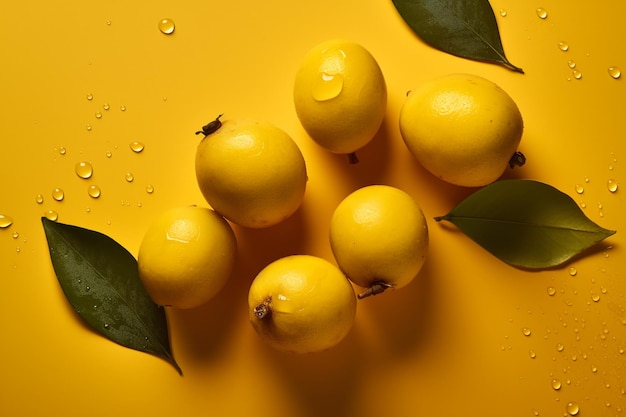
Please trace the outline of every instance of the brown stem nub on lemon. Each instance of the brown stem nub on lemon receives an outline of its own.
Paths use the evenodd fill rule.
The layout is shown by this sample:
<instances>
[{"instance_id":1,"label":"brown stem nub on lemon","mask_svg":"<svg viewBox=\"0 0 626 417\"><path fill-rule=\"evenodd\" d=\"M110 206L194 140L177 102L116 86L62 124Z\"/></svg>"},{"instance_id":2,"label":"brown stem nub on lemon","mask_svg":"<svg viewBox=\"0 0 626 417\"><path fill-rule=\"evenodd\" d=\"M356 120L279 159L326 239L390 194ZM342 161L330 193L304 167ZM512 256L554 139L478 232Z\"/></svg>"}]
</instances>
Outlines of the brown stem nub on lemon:
<instances>
[{"instance_id":1,"label":"brown stem nub on lemon","mask_svg":"<svg viewBox=\"0 0 626 417\"><path fill-rule=\"evenodd\" d=\"M357 295L357 299L362 299L371 296L377 295L382 293L388 289L393 287L393 285L388 284L384 282L376 281L369 287L362 292Z\"/></svg>"}]
</instances>

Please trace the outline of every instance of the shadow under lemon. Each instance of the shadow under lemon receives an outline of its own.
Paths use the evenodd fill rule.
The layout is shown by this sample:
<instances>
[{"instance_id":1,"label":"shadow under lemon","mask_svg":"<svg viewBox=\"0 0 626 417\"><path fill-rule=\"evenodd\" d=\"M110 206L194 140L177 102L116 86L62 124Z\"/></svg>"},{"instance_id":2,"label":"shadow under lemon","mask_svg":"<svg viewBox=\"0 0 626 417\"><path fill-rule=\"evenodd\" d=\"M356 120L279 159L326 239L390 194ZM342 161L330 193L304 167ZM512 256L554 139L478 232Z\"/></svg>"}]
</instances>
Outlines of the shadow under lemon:
<instances>
[{"instance_id":1,"label":"shadow under lemon","mask_svg":"<svg viewBox=\"0 0 626 417\"><path fill-rule=\"evenodd\" d=\"M236 330L242 326L250 326L248 314L248 294L251 283L256 275L268 264L281 257L302 252L306 237L305 216L301 206L295 213L279 224L264 229L253 229L232 225L237 239L237 260L231 277L222 290L206 303L198 308L186 310L168 309L167 314L171 334L173 354L184 371L202 369L203 365L219 362L231 353L230 344L234 342Z\"/></svg>"}]
</instances>

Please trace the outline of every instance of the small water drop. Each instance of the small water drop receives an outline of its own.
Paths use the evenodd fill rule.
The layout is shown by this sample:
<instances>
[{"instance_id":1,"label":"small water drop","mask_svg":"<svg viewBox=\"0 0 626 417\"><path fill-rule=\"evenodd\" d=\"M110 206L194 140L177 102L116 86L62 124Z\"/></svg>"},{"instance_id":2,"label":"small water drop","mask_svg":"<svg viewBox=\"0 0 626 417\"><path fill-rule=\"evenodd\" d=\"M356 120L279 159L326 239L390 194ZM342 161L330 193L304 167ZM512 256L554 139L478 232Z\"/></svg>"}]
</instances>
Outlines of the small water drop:
<instances>
[{"instance_id":1,"label":"small water drop","mask_svg":"<svg viewBox=\"0 0 626 417\"><path fill-rule=\"evenodd\" d=\"M86 288L86 291L90 291L91 290L90 286L86 286L85 290Z\"/></svg>"},{"instance_id":2,"label":"small water drop","mask_svg":"<svg viewBox=\"0 0 626 417\"><path fill-rule=\"evenodd\" d=\"M584 187L581 185L576 183L575 188L576 193L581 194L585 193L584 192Z\"/></svg>"},{"instance_id":3,"label":"small water drop","mask_svg":"<svg viewBox=\"0 0 626 417\"><path fill-rule=\"evenodd\" d=\"M104 323L104 327L105 329L109 329L109 327L110 327L108 323Z\"/></svg>"},{"instance_id":4,"label":"small water drop","mask_svg":"<svg viewBox=\"0 0 626 417\"><path fill-rule=\"evenodd\" d=\"M578 80L580 80L582 77L582 73L578 70L574 70L572 73L573 77Z\"/></svg>"},{"instance_id":5,"label":"small water drop","mask_svg":"<svg viewBox=\"0 0 626 417\"><path fill-rule=\"evenodd\" d=\"M128 172L127 172L125 176L125 180L128 182L132 182L134 181L134 177L132 173Z\"/></svg>"},{"instance_id":6,"label":"small water drop","mask_svg":"<svg viewBox=\"0 0 626 417\"><path fill-rule=\"evenodd\" d=\"M121 105L120 108L120 109L122 112L126 111L126 107L125 105Z\"/></svg>"},{"instance_id":7,"label":"small water drop","mask_svg":"<svg viewBox=\"0 0 626 417\"><path fill-rule=\"evenodd\" d=\"M35 197L35 202L38 204L43 204L44 200L44 198L42 194L37 194L36 199Z\"/></svg>"},{"instance_id":8,"label":"small water drop","mask_svg":"<svg viewBox=\"0 0 626 417\"><path fill-rule=\"evenodd\" d=\"M553 389L558 391L559 390L561 389L562 385L560 381L556 379L553 379L551 384Z\"/></svg>"},{"instance_id":9,"label":"small water drop","mask_svg":"<svg viewBox=\"0 0 626 417\"><path fill-rule=\"evenodd\" d=\"M138 141L134 141L130 143L130 147L133 152L138 153L142 152L144 149L144 145L142 142Z\"/></svg>"},{"instance_id":10,"label":"small water drop","mask_svg":"<svg viewBox=\"0 0 626 417\"><path fill-rule=\"evenodd\" d=\"M569 268L568 272L570 276L576 276L577 274L577 269L573 266Z\"/></svg>"},{"instance_id":11,"label":"small water drop","mask_svg":"<svg viewBox=\"0 0 626 417\"><path fill-rule=\"evenodd\" d=\"M12 238L14 239L18 239L19 237L19 233L17 232L13 232L12 234Z\"/></svg>"},{"instance_id":12,"label":"small water drop","mask_svg":"<svg viewBox=\"0 0 626 417\"><path fill-rule=\"evenodd\" d=\"M107 158L111 158L112 157L112 153L111 151L107 151L106 154L105 154Z\"/></svg>"},{"instance_id":13,"label":"small water drop","mask_svg":"<svg viewBox=\"0 0 626 417\"><path fill-rule=\"evenodd\" d=\"M565 52L569 50L569 44L566 42L562 41L558 43L558 46L561 51Z\"/></svg>"},{"instance_id":14,"label":"small water drop","mask_svg":"<svg viewBox=\"0 0 626 417\"><path fill-rule=\"evenodd\" d=\"M91 131L92 129L92 128L91 124L86 124L86 129L87 131Z\"/></svg>"},{"instance_id":15,"label":"small water drop","mask_svg":"<svg viewBox=\"0 0 626 417\"><path fill-rule=\"evenodd\" d=\"M592 293L591 298L593 302L599 302L600 300L600 295L595 293Z\"/></svg>"},{"instance_id":16,"label":"small water drop","mask_svg":"<svg viewBox=\"0 0 626 417\"><path fill-rule=\"evenodd\" d=\"M86 96L86 98L88 101L92 101L94 97L92 93L88 93Z\"/></svg>"},{"instance_id":17,"label":"small water drop","mask_svg":"<svg viewBox=\"0 0 626 417\"><path fill-rule=\"evenodd\" d=\"M152 194L154 191L154 187L152 185L148 184L146 187L146 191L148 194Z\"/></svg>"},{"instance_id":18,"label":"small water drop","mask_svg":"<svg viewBox=\"0 0 626 417\"><path fill-rule=\"evenodd\" d=\"M531 330L527 328L523 328L522 331L523 335L526 336L530 336L531 334Z\"/></svg>"},{"instance_id":19,"label":"small water drop","mask_svg":"<svg viewBox=\"0 0 626 417\"><path fill-rule=\"evenodd\" d=\"M567 412L570 416L574 416L578 414L580 410L580 408L578 404L574 402L569 402L566 406L566 410Z\"/></svg>"},{"instance_id":20,"label":"small water drop","mask_svg":"<svg viewBox=\"0 0 626 417\"><path fill-rule=\"evenodd\" d=\"M90 185L88 188L88 193L90 197L95 198L99 198L101 195L101 190L99 186L95 185Z\"/></svg>"},{"instance_id":21,"label":"small water drop","mask_svg":"<svg viewBox=\"0 0 626 417\"><path fill-rule=\"evenodd\" d=\"M607 182L607 188L609 191L609 192L613 193L617 192L618 188L618 182L613 179L608 179Z\"/></svg>"},{"instance_id":22,"label":"small water drop","mask_svg":"<svg viewBox=\"0 0 626 417\"><path fill-rule=\"evenodd\" d=\"M103 105L103 109L106 111L108 111L110 109L110 105L109 104L105 102Z\"/></svg>"},{"instance_id":23,"label":"small water drop","mask_svg":"<svg viewBox=\"0 0 626 417\"><path fill-rule=\"evenodd\" d=\"M536 11L537 16L541 19L545 19L549 16L548 15L547 11L543 8L537 8Z\"/></svg>"},{"instance_id":24,"label":"small water drop","mask_svg":"<svg viewBox=\"0 0 626 417\"><path fill-rule=\"evenodd\" d=\"M55 188L52 192L52 197L57 201L62 201L64 198L64 192L63 190L59 188Z\"/></svg>"},{"instance_id":25,"label":"small water drop","mask_svg":"<svg viewBox=\"0 0 626 417\"><path fill-rule=\"evenodd\" d=\"M81 178L86 179L90 178L93 174L93 167L91 163L92 162L84 161L79 161L75 166L75 171L77 175Z\"/></svg>"},{"instance_id":26,"label":"small water drop","mask_svg":"<svg viewBox=\"0 0 626 417\"><path fill-rule=\"evenodd\" d=\"M102 117L102 113L100 111L96 111L95 113L95 117L98 119L101 119Z\"/></svg>"},{"instance_id":27,"label":"small water drop","mask_svg":"<svg viewBox=\"0 0 626 417\"><path fill-rule=\"evenodd\" d=\"M550 296L554 296L556 293L556 289L553 287L548 287L547 290L547 294Z\"/></svg>"},{"instance_id":28,"label":"small water drop","mask_svg":"<svg viewBox=\"0 0 626 417\"><path fill-rule=\"evenodd\" d=\"M568 64L567 62L569 68L572 69L576 68L576 62L572 60L568 60Z\"/></svg>"},{"instance_id":29,"label":"small water drop","mask_svg":"<svg viewBox=\"0 0 626 417\"><path fill-rule=\"evenodd\" d=\"M608 68L608 73L611 77L615 79L619 79L621 76L621 70L617 67L612 66Z\"/></svg>"},{"instance_id":30,"label":"small water drop","mask_svg":"<svg viewBox=\"0 0 626 417\"><path fill-rule=\"evenodd\" d=\"M175 30L175 24L173 20L168 18L163 18L165 19L160 20L158 24L158 27L160 31L164 34L169 35L173 34Z\"/></svg>"},{"instance_id":31,"label":"small water drop","mask_svg":"<svg viewBox=\"0 0 626 417\"><path fill-rule=\"evenodd\" d=\"M585 202L581 202L580 205L581 208L585 209L587 206Z\"/></svg>"},{"instance_id":32,"label":"small water drop","mask_svg":"<svg viewBox=\"0 0 626 417\"><path fill-rule=\"evenodd\" d=\"M536 352L534 350L530 350L529 352L529 356L531 359L535 359L536 357Z\"/></svg>"},{"instance_id":33,"label":"small water drop","mask_svg":"<svg viewBox=\"0 0 626 417\"><path fill-rule=\"evenodd\" d=\"M57 221L58 219L58 214L56 211L52 210L48 210L45 214L45 216L48 220L53 221Z\"/></svg>"},{"instance_id":34,"label":"small water drop","mask_svg":"<svg viewBox=\"0 0 626 417\"><path fill-rule=\"evenodd\" d=\"M12 225L13 221L12 218L6 215L0 214L0 228L7 228Z\"/></svg>"},{"instance_id":35,"label":"small water drop","mask_svg":"<svg viewBox=\"0 0 626 417\"><path fill-rule=\"evenodd\" d=\"M341 92L343 88L343 76L340 74L329 74L323 71L313 86L312 91L313 98L318 101L327 101L336 98Z\"/></svg>"},{"instance_id":36,"label":"small water drop","mask_svg":"<svg viewBox=\"0 0 626 417\"><path fill-rule=\"evenodd\" d=\"M110 19L107 19L106 22L107 26L110 26L112 23Z\"/></svg>"},{"instance_id":37,"label":"small water drop","mask_svg":"<svg viewBox=\"0 0 626 417\"><path fill-rule=\"evenodd\" d=\"M507 11L505 9L501 8L499 12L501 17L506 17L507 15Z\"/></svg>"},{"instance_id":38,"label":"small water drop","mask_svg":"<svg viewBox=\"0 0 626 417\"><path fill-rule=\"evenodd\" d=\"M58 149L59 154L62 155L66 155L67 151L65 147L61 146Z\"/></svg>"},{"instance_id":39,"label":"small water drop","mask_svg":"<svg viewBox=\"0 0 626 417\"><path fill-rule=\"evenodd\" d=\"M562 352L564 349L564 345L560 343L559 342L556 346L556 350L559 352Z\"/></svg>"}]
</instances>

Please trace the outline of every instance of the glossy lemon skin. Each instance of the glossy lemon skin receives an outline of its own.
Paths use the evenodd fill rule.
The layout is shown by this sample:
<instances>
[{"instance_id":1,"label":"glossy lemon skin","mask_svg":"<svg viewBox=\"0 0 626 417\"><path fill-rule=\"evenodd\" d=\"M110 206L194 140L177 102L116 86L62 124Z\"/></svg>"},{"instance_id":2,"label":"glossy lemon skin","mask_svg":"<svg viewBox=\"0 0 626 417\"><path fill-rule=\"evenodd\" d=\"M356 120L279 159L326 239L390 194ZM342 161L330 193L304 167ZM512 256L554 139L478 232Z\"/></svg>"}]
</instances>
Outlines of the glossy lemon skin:
<instances>
[{"instance_id":1,"label":"glossy lemon skin","mask_svg":"<svg viewBox=\"0 0 626 417\"><path fill-rule=\"evenodd\" d=\"M336 266L321 258L309 255L293 255L276 260L269 264L256 276L250 287L248 300L250 321L263 340L278 350L296 353L307 353L327 350L342 341L351 329L356 312L356 297L352 286L346 277ZM265 317L259 319L258 310L264 304L271 312Z\"/></svg>"},{"instance_id":2,"label":"glossy lemon skin","mask_svg":"<svg viewBox=\"0 0 626 417\"><path fill-rule=\"evenodd\" d=\"M306 188L307 176L305 160L297 144L286 132L270 123L250 120L222 120L221 127L201 140L196 152L195 167L197 180L200 190L212 208L234 223L248 228L264 228L278 224L293 214L301 205Z\"/></svg>"},{"instance_id":3,"label":"glossy lemon skin","mask_svg":"<svg viewBox=\"0 0 626 417\"><path fill-rule=\"evenodd\" d=\"M372 140L384 119L387 102L387 89L382 71L372 54L361 45L351 41L342 39L332 39L317 45L305 55L295 76L293 94L296 113L302 125L311 138L322 147L332 152L349 154L363 147Z\"/></svg>"},{"instance_id":4,"label":"glossy lemon skin","mask_svg":"<svg viewBox=\"0 0 626 417\"><path fill-rule=\"evenodd\" d=\"M411 196L398 188L386 185L371 185L359 189L348 195L337 207L332 216L330 226L330 244L337 263L349 279L361 287L368 288L377 283L383 283L395 288L400 288L410 283L419 273L426 259L429 242L428 227L421 208Z\"/></svg>"},{"instance_id":5,"label":"glossy lemon skin","mask_svg":"<svg viewBox=\"0 0 626 417\"><path fill-rule=\"evenodd\" d=\"M201 306L217 295L231 277L236 258L237 244L233 230L227 221L213 210L194 206L172 208L158 216L145 233L138 254L138 267L140 279L148 293L155 303L159 305L183 309L188 309Z\"/></svg>"},{"instance_id":6,"label":"glossy lemon skin","mask_svg":"<svg viewBox=\"0 0 626 417\"><path fill-rule=\"evenodd\" d=\"M469 74L451 74L432 80L409 92L408 96L400 112L399 125L402 137L407 147L420 164L434 175L445 181L459 186L474 187L484 186L498 179L508 166L511 158L518 149L523 134L523 120L519 109L511 97L502 89L494 83L484 78Z\"/></svg>"}]
</instances>

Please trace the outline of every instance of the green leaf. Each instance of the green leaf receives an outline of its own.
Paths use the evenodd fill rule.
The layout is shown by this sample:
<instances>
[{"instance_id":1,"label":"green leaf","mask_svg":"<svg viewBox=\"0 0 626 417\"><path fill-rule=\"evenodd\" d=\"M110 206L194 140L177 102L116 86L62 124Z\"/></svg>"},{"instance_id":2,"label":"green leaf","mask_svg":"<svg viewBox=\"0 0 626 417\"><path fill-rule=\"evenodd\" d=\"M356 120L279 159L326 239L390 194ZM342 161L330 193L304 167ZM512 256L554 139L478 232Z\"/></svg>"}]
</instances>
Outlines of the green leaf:
<instances>
[{"instance_id":1,"label":"green leaf","mask_svg":"<svg viewBox=\"0 0 626 417\"><path fill-rule=\"evenodd\" d=\"M170 347L165 311L150 299L139 278L137 262L131 254L114 240L102 233L52 221L42 216L42 221L55 274L66 297L75 310L93 329L107 338L125 347L153 354L167 360L182 376L182 371L173 358Z\"/></svg>"},{"instance_id":2,"label":"green leaf","mask_svg":"<svg viewBox=\"0 0 626 417\"><path fill-rule=\"evenodd\" d=\"M460 57L502 64L512 70L523 73L522 69L514 65L506 58L501 41L496 18L488 0L393 0L394 5L401 16L413 31L427 43L440 50Z\"/></svg>"},{"instance_id":3,"label":"green leaf","mask_svg":"<svg viewBox=\"0 0 626 417\"><path fill-rule=\"evenodd\" d=\"M502 261L518 267L533 269L542 269L561 265L576 255L615 233L615 231L604 229L588 219L572 198L551 186L540 182L529 180L502 180L491 184L473 193L445 216L435 217L436 221L445 220L453 223L468 236Z\"/></svg>"}]
</instances>

